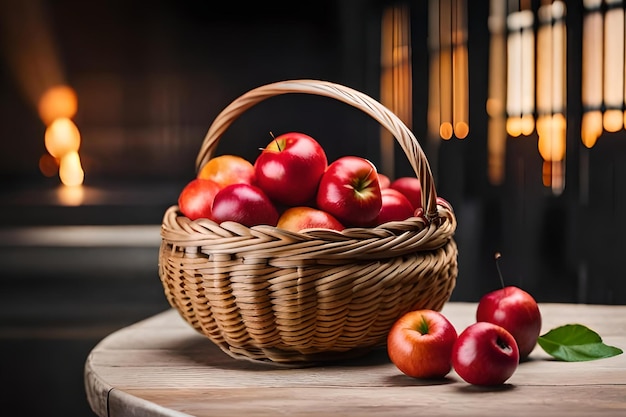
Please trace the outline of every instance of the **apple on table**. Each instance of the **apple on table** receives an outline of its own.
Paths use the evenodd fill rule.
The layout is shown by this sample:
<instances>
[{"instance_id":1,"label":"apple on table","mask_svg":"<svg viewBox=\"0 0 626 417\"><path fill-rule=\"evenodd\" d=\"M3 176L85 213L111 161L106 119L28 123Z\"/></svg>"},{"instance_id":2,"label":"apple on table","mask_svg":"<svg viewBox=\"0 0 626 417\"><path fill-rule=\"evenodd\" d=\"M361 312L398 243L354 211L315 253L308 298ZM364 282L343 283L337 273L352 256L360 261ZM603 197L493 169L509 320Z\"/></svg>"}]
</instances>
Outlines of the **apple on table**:
<instances>
[{"instance_id":1,"label":"apple on table","mask_svg":"<svg viewBox=\"0 0 626 417\"><path fill-rule=\"evenodd\" d=\"M451 358L452 367L463 380L474 385L482 385L486 386L501 385L511 377L517 369L519 361L519 352L516 341L508 331L502 327L488 322L476 322L464 329L459 335L453 346Z\"/></svg>"},{"instance_id":2,"label":"apple on table","mask_svg":"<svg viewBox=\"0 0 626 417\"><path fill-rule=\"evenodd\" d=\"M526 359L535 347L541 330L542 323L540 311L534 298L527 292L516 286L507 286L486 294L480 300L477 308L476 317L477 321L482 321L497 324L506 329L512 334L518 344L521 361Z\"/></svg>"},{"instance_id":3,"label":"apple on table","mask_svg":"<svg viewBox=\"0 0 626 417\"><path fill-rule=\"evenodd\" d=\"M415 378L442 378L450 372L452 350L457 338L456 330L449 320L440 312L428 309L419 309L408 312L395 321L387 336L387 350L389 358L402 373Z\"/></svg>"},{"instance_id":4,"label":"apple on table","mask_svg":"<svg viewBox=\"0 0 626 417\"><path fill-rule=\"evenodd\" d=\"M536 346L542 325L542 317L538 304L532 295L517 286L505 286L498 262L501 257L500 253L496 253L495 258L502 287L483 295L479 301L476 312L476 320L489 322L499 325L509 331L515 339L519 348L520 360L526 359Z\"/></svg>"}]
</instances>

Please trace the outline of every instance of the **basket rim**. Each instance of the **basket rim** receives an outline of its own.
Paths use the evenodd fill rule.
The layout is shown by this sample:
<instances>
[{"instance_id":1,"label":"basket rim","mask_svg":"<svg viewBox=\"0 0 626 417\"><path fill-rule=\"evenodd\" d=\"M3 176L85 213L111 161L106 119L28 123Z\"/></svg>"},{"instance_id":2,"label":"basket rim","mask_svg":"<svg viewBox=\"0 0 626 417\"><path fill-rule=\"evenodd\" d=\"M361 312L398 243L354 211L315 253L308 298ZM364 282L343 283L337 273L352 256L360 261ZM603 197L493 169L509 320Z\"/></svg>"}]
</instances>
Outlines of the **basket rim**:
<instances>
[{"instance_id":1,"label":"basket rim","mask_svg":"<svg viewBox=\"0 0 626 417\"><path fill-rule=\"evenodd\" d=\"M427 158L420 144L414 134L396 114L370 96L352 88L337 83L315 79L294 79L265 84L250 90L239 96L223 109L216 117L210 126L204 138L196 158L196 170L199 171L212 157L222 136L234 121L246 111L255 105L265 100L278 95L299 93L322 96L337 100L360 110L374 119L391 133L400 145L421 184L422 190L421 197L425 218L429 221L438 218L437 199L437 194L432 172Z\"/></svg>"}]
</instances>

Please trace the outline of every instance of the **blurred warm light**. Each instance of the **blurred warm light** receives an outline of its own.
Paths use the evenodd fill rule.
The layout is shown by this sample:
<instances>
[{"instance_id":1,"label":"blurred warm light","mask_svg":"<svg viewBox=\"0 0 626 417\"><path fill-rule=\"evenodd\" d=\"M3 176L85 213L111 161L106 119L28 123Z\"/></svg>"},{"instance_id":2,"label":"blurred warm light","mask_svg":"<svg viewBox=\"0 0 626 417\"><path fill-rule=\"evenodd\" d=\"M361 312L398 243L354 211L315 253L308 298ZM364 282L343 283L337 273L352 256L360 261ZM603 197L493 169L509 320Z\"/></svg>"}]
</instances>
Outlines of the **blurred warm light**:
<instances>
[{"instance_id":1,"label":"blurred warm light","mask_svg":"<svg viewBox=\"0 0 626 417\"><path fill-rule=\"evenodd\" d=\"M447 140L455 136L459 139L465 138L469 133L469 96L466 5L465 1L459 0L431 0L429 4L429 45L431 61L429 82L428 125L429 134Z\"/></svg>"},{"instance_id":2,"label":"blurred warm light","mask_svg":"<svg viewBox=\"0 0 626 417\"><path fill-rule=\"evenodd\" d=\"M43 0L29 0L27 1L0 1L0 27L2 31L3 51L8 69L30 105L37 111L42 121L47 127L44 140L46 148L51 155L41 157L38 162L40 171L44 176L51 176L59 171L59 160L69 153L77 151L80 145L80 136L77 128L71 120L77 113L77 99L76 92L66 84L63 64L57 49L57 44Z\"/></svg>"},{"instance_id":3,"label":"blurred warm light","mask_svg":"<svg viewBox=\"0 0 626 417\"><path fill-rule=\"evenodd\" d=\"M47 153L44 153L39 160L39 167L40 171L44 176L49 177L53 177L58 173L59 169L59 163L58 159Z\"/></svg>"},{"instance_id":4,"label":"blurred warm light","mask_svg":"<svg viewBox=\"0 0 626 417\"><path fill-rule=\"evenodd\" d=\"M77 151L71 151L66 154L60 159L59 172L59 176L63 184L69 186L73 186L82 185L84 178L84 173L81 164L80 158Z\"/></svg>"},{"instance_id":5,"label":"blurred warm light","mask_svg":"<svg viewBox=\"0 0 626 417\"><path fill-rule=\"evenodd\" d=\"M43 93L52 86L64 84L64 70L58 49L54 32L46 8L46 4L41 0L28 0L26 1L0 1L0 27L2 31L2 44L7 66L15 80L16 85L21 89L28 102L36 109Z\"/></svg>"},{"instance_id":6,"label":"blurred warm light","mask_svg":"<svg viewBox=\"0 0 626 417\"><path fill-rule=\"evenodd\" d=\"M469 125L465 122L457 122L454 127L455 136L459 139L463 139L466 138L469 133Z\"/></svg>"},{"instance_id":7,"label":"blurred warm light","mask_svg":"<svg viewBox=\"0 0 626 417\"><path fill-rule=\"evenodd\" d=\"M469 105L468 54L466 44L465 24L456 23L458 27L453 31L453 41L455 45L453 52L453 82L454 80L453 111L454 133L458 139L462 139L466 138L469 132ZM457 14L462 15L464 11L460 1L457 1Z\"/></svg>"},{"instance_id":8,"label":"blurred warm light","mask_svg":"<svg viewBox=\"0 0 626 417\"><path fill-rule=\"evenodd\" d=\"M589 148L593 147L604 131L611 132L616 132L626 127L626 115L624 106L626 99L626 64L625 23L624 4L623 0L583 0L585 11L583 18L582 93L583 116L581 126L581 139L584 145Z\"/></svg>"},{"instance_id":9,"label":"blurred warm light","mask_svg":"<svg viewBox=\"0 0 626 417\"><path fill-rule=\"evenodd\" d=\"M603 121L605 130L612 132L619 130L623 127L623 116L621 112L624 104L624 11L622 7L608 8L605 14L604 26L604 102L606 109ZM607 1L607 5L613 3L620 6L622 2L611 1Z\"/></svg>"},{"instance_id":10,"label":"blurred warm light","mask_svg":"<svg viewBox=\"0 0 626 417\"><path fill-rule=\"evenodd\" d=\"M609 109L604 112L602 121L604 129L608 132L617 132L623 128L623 113L621 110Z\"/></svg>"},{"instance_id":11,"label":"blurred warm light","mask_svg":"<svg viewBox=\"0 0 626 417\"><path fill-rule=\"evenodd\" d=\"M83 185L64 185L58 188L58 197L60 203L66 206L78 206L82 204L84 200L85 196L84 197L85 191Z\"/></svg>"},{"instance_id":12,"label":"blurred warm light","mask_svg":"<svg viewBox=\"0 0 626 417\"><path fill-rule=\"evenodd\" d=\"M496 117L501 114L502 114L504 107L501 100L491 97L487 99L486 104L486 110L487 114L491 117ZM493 72L495 71L490 71Z\"/></svg>"},{"instance_id":13,"label":"blurred warm light","mask_svg":"<svg viewBox=\"0 0 626 417\"><path fill-rule=\"evenodd\" d=\"M438 147L440 137L439 133L440 125L440 96L439 92L440 64L439 39L439 9L437 0L430 0L428 12L428 46L430 59L429 60L429 75L428 73L429 86L427 120L428 128L428 137L435 149Z\"/></svg>"},{"instance_id":14,"label":"blurred warm light","mask_svg":"<svg viewBox=\"0 0 626 417\"><path fill-rule=\"evenodd\" d=\"M566 144L566 122L565 117L561 114L540 116L537 121L538 145L538 149L540 154L545 161L561 161L565 158Z\"/></svg>"},{"instance_id":15,"label":"blurred warm light","mask_svg":"<svg viewBox=\"0 0 626 417\"><path fill-rule=\"evenodd\" d=\"M487 136L488 158L487 168L488 172L488 178L491 184L502 184L504 180L506 145L506 29L506 3L499 0L490 0L490 9L488 21L488 26L490 34L488 82L488 97L486 103L486 110L489 117Z\"/></svg>"},{"instance_id":16,"label":"blurred warm light","mask_svg":"<svg viewBox=\"0 0 626 417\"><path fill-rule=\"evenodd\" d=\"M600 109L602 105L602 101L603 81L602 77L603 65L603 17L599 10L601 4L601 0L588 0L584 3L590 3L590 6L599 8L595 11L584 16L583 25L582 54L582 103L585 108L591 108Z\"/></svg>"},{"instance_id":17,"label":"blurred warm light","mask_svg":"<svg viewBox=\"0 0 626 417\"><path fill-rule=\"evenodd\" d=\"M439 133L442 139L447 140L451 139L451 138L453 134L453 128L451 123L449 122L442 122L440 126Z\"/></svg>"},{"instance_id":18,"label":"blurred warm light","mask_svg":"<svg viewBox=\"0 0 626 417\"><path fill-rule=\"evenodd\" d=\"M527 136L531 135L535 128L535 123L534 116L531 114L526 114L522 116L521 121L521 134Z\"/></svg>"},{"instance_id":19,"label":"blurred warm light","mask_svg":"<svg viewBox=\"0 0 626 417\"><path fill-rule=\"evenodd\" d=\"M66 118L70 119L74 117L77 111L77 97L75 92L71 87L64 85L59 85L50 88L44 92L39 100L38 107L39 114L41 119L46 126L51 124L55 119L62 118Z\"/></svg>"},{"instance_id":20,"label":"blurred warm light","mask_svg":"<svg viewBox=\"0 0 626 417\"><path fill-rule=\"evenodd\" d=\"M520 136L522 133L522 118L520 117L508 117L506 121L506 129L507 133L511 136L516 137Z\"/></svg>"},{"instance_id":21,"label":"blurred warm light","mask_svg":"<svg viewBox=\"0 0 626 417\"><path fill-rule=\"evenodd\" d=\"M583 144L587 147L590 148L594 146L597 140L602 133L603 129L603 116L601 110L596 110L592 111L586 112L582 114L581 129L581 136Z\"/></svg>"},{"instance_id":22,"label":"blurred warm light","mask_svg":"<svg viewBox=\"0 0 626 417\"><path fill-rule=\"evenodd\" d=\"M509 118L513 119L511 123L507 123L507 132L512 136L529 135L534 129L534 121L530 129L527 120L527 116L531 116L531 122L535 107L534 97L535 93L535 40L533 30L534 17L531 10L519 10L509 14L507 18L508 35L507 42L507 113Z\"/></svg>"},{"instance_id":23,"label":"blurred warm light","mask_svg":"<svg viewBox=\"0 0 626 417\"><path fill-rule=\"evenodd\" d=\"M542 6L538 10L540 22L537 37L537 113L541 115L564 111L566 104L566 45L564 20L565 14L565 5L560 1L556 1L551 4Z\"/></svg>"},{"instance_id":24,"label":"blurred warm light","mask_svg":"<svg viewBox=\"0 0 626 417\"><path fill-rule=\"evenodd\" d=\"M536 95L536 108L537 114L536 129L538 136L538 150L544 161L544 185L551 187L553 193L558 194L563 190L565 182L564 169L566 150L566 138L567 122L565 117L567 97L567 77L566 66L567 36L565 22L566 11L564 1L557 1L542 3L537 12L539 23L537 31ZM548 168L550 175L545 175Z\"/></svg>"},{"instance_id":25,"label":"blurred warm light","mask_svg":"<svg viewBox=\"0 0 626 417\"><path fill-rule=\"evenodd\" d=\"M560 192L564 187L564 177L565 179L564 165L560 162L544 161L542 167L542 171L543 185L547 187L551 187L555 192Z\"/></svg>"},{"instance_id":26,"label":"blurred warm light","mask_svg":"<svg viewBox=\"0 0 626 417\"><path fill-rule=\"evenodd\" d=\"M410 128L412 127L412 82L410 9L407 3L399 3L386 8L383 14L381 25L381 103L399 117L402 122ZM395 140L387 128L381 128L381 171L393 175L395 168L394 158L395 150Z\"/></svg>"},{"instance_id":27,"label":"blurred warm light","mask_svg":"<svg viewBox=\"0 0 626 417\"><path fill-rule=\"evenodd\" d=\"M80 146L80 133L73 121L67 118L60 118L53 121L48 127L45 132L45 146L49 153L54 157L61 158L69 152L77 152Z\"/></svg>"}]
</instances>

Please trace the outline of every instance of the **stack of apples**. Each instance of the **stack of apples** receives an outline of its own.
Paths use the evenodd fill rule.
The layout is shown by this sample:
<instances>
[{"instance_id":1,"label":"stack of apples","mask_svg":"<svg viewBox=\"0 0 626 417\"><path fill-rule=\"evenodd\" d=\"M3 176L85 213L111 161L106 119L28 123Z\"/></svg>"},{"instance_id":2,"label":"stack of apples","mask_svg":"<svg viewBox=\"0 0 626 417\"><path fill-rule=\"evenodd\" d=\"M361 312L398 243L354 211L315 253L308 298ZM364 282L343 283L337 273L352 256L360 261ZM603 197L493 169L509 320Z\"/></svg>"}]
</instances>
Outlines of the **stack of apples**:
<instances>
[{"instance_id":1,"label":"stack of apples","mask_svg":"<svg viewBox=\"0 0 626 417\"><path fill-rule=\"evenodd\" d=\"M186 184L179 196L178 203L181 213L192 220L204 218L217 222L234 221L249 227L260 225L268 225L295 232L313 228L322 228L340 231L348 227L373 227L392 221L402 221L414 216L422 216L421 185L417 177L401 177L391 181L389 177L379 172L371 161L357 156L343 156L329 163L325 150L315 138L300 132L289 132L275 137L263 148L253 163L239 156L227 154L212 158L200 169L196 177ZM440 198L439 202L443 204L445 200Z\"/></svg>"},{"instance_id":2,"label":"stack of apples","mask_svg":"<svg viewBox=\"0 0 626 417\"><path fill-rule=\"evenodd\" d=\"M520 362L526 360L535 347L541 330L542 318L537 302L531 294L516 286L507 286L485 294L479 301L476 311L476 321L459 333L442 312L425 309L410 311L399 318L390 329L387 340L387 349L390 360L406 375L417 378L442 378L454 369L459 377L471 384L482 386L492 386L504 384L516 371Z\"/></svg>"}]
</instances>

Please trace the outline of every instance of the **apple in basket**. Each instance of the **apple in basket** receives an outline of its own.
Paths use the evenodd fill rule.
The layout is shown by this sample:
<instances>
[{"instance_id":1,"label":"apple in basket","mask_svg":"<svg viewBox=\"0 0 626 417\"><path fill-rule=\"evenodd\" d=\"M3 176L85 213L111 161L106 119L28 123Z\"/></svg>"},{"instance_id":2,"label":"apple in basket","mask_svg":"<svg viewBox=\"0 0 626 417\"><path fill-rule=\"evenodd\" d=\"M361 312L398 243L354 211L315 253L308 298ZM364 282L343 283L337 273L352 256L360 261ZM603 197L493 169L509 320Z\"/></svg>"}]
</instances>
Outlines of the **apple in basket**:
<instances>
[{"instance_id":1,"label":"apple in basket","mask_svg":"<svg viewBox=\"0 0 626 417\"><path fill-rule=\"evenodd\" d=\"M383 189L389 188L391 181L391 180L388 176L380 172L378 173L379 179L380 188Z\"/></svg>"},{"instance_id":2,"label":"apple in basket","mask_svg":"<svg viewBox=\"0 0 626 417\"><path fill-rule=\"evenodd\" d=\"M374 225L380 225L392 221L400 221L408 219L414 215L414 210L412 204L403 194L396 190L391 188L384 188L381 190L382 202L381 210L373 222Z\"/></svg>"},{"instance_id":3,"label":"apple in basket","mask_svg":"<svg viewBox=\"0 0 626 417\"><path fill-rule=\"evenodd\" d=\"M343 224L330 214L322 210L305 206L287 208L281 215L278 220L277 227L286 230L294 232L298 232L305 229L318 228L322 228L340 231L344 229Z\"/></svg>"},{"instance_id":4,"label":"apple in basket","mask_svg":"<svg viewBox=\"0 0 626 417\"><path fill-rule=\"evenodd\" d=\"M366 227L372 223L381 210L382 204L382 197L376 168L373 163L366 159L356 156L343 156L332 162L321 177L316 197L317 207L331 214L346 226Z\"/></svg>"},{"instance_id":5,"label":"apple in basket","mask_svg":"<svg viewBox=\"0 0 626 417\"><path fill-rule=\"evenodd\" d=\"M185 185L179 195L178 204L181 213L190 219L195 220L199 218L203 218L212 219L212 205L214 197L220 190L220 186L213 180L195 178Z\"/></svg>"},{"instance_id":6,"label":"apple in basket","mask_svg":"<svg viewBox=\"0 0 626 417\"><path fill-rule=\"evenodd\" d=\"M215 222L220 223L227 221L232 221L240 223L248 227L259 225L265 225L276 226L278 220L279 214L276 208L270 199L260 188L250 184L240 183L229 185L220 190L214 197L212 208L212 217Z\"/></svg>"},{"instance_id":7,"label":"apple in basket","mask_svg":"<svg viewBox=\"0 0 626 417\"><path fill-rule=\"evenodd\" d=\"M320 179L328 164L327 157L323 148L315 139L308 135L298 132L289 132L274 138L260 153L254 163L256 184L274 201L287 206L307 205L315 201L315 196Z\"/></svg>"},{"instance_id":8,"label":"apple in basket","mask_svg":"<svg viewBox=\"0 0 626 417\"><path fill-rule=\"evenodd\" d=\"M471 384L490 386L502 384L512 376L518 366L519 360L519 351L514 337L504 328L495 324L487 322L476 322L461 332L453 346L451 358L451 362L455 371L462 379Z\"/></svg>"},{"instance_id":9,"label":"apple in basket","mask_svg":"<svg viewBox=\"0 0 626 417\"><path fill-rule=\"evenodd\" d=\"M413 177L405 176L396 179L390 183L389 188L395 189L399 191L407 197L413 206L415 210L422 207L421 196L421 182L417 177Z\"/></svg>"},{"instance_id":10,"label":"apple in basket","mask_svg":"<svg viewBox=\"0 0 626 417\"><path fill-rule=\"evenodd\" d=\"M200 170L197 175L198 178L209 179L215 181L222 188L228 185L236 183L243 183L254 184L255 178L255 170L253 164L246 159L237 155L225 154L210 159Z\"/></svg>"},{"instance_id":11,"label":"apple in basket","mask_svg":"<svg viewBox=\"0 0 626 417\"><path fill-rule=\"evenodd\" d=\"M387 350L389 358L399 370L408 376L416 378L441 378L448 374L452 368L450 359L453 347L457 339L457 333L454 327L446 317L438 311L427 309L420 309L408 312L395 321L387 336Z\"/></svg>"}]
</instances>

